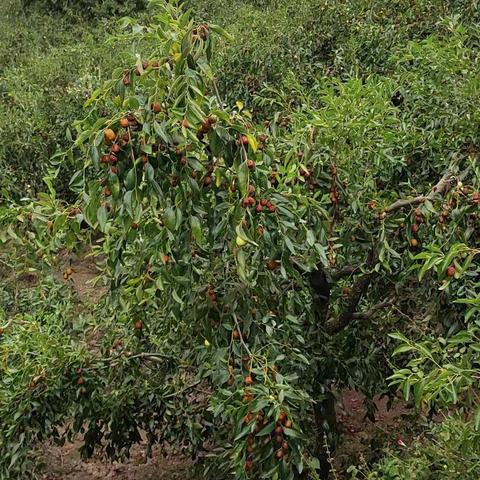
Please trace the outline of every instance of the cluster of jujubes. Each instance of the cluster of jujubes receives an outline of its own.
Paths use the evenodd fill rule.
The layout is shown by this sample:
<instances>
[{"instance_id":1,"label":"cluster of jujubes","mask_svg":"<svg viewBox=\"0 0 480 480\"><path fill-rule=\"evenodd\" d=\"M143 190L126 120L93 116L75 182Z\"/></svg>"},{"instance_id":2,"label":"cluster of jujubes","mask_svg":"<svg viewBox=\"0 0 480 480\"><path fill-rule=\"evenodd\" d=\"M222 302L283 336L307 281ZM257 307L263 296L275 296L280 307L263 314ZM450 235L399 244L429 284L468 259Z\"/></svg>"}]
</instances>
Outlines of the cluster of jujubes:
<instances>
[{"instance_id":1,"label":"cluster of jujubes","mask_svg":"<svg viewBox=\"0 0 480 480\"><path fill-rule=\"evenodd\" d=\"M248 435L245 447L245 462L244 467L247 472L252 471L255 465L255 453L258 451L261 456L262 449L271 445L270 449L273 453L274 458L281 462L288 454L289 450L289 444L285 437L285 430L292 428L293 424L285 411L281 411L277 419L268 417L262 409L255 413L249 412L244 418L244 424L248 425L255 423L254 433ZM275 422L274 427L270 434L256 436L267 428L273 422ZM247 396L245 401L250 402L254 398L251 396Z\"/></svg>"}]
</instances>

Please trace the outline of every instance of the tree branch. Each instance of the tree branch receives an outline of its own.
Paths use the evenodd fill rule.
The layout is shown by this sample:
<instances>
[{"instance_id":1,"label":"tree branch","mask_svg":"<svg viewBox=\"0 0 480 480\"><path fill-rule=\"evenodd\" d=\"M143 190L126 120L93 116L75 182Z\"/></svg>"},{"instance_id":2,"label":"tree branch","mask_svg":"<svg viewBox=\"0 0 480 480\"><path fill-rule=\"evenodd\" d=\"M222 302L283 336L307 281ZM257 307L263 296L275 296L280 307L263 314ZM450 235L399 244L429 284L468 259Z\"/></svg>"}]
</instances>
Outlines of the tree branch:
<instances>
[{"instance_id":1,"label":"tree branch","mask_svg":"<svg viewBox=\"0 0 480 480\"><path fill-rule=\"evenodd\" d=\"M360 277L354 284L350 292L348 300L344 309L338 317L328 319L325 325L326 332L330 334L336 334L343 330L352 320L360 300L367 290L371 282L374 273L369 273Z\"/></svg>"},{"instance_id":2,"label":"tree branch","mask_svg":"<svg viewBox=\"0 0 480 480\"><path fill-rule=\"evenodd\" d=\"M253 357L252 353L244 340L242 332L236 316L234 313L233 316L236 326L237 330L239 334L239 339L241 344L245 349L250 357L251 358Z\"/></svg>"},{"instance_id":3,"label":"tree branch","mask_svg":"<svg viewBox=\"0 0 480 480\"><path fill-rule=\"evenodd\" d=\"M469 169L465 170L456 177L453 172L453 167L450 167L434 187L433 187L428 195L421 195L408 199L399 199L384 210L386 213L390 213L396 210L409 206L414 206L425 202L434 200L437 195L441 195L446 192L452 187L450 183L453 178L457 182L463 180L467 176Z\"/></svg>"},{"instance_id":4,"label":"tree branch","mask_svg":"<svg viewBox=\"0 0 480 480\"><path fill-rule=\"evenodd\" d=\"M357 320L369 319L370 318L379 310L383 308L386 308L393 305L394 299L395 298L388 298L383 301L375 305L374 305L368 310L364 312L357 312L353 313L352 318L352 319Z\"/></svg>"},{"instance_id":5,"label":"tree branch","mask_svg":"<svg viewBox=\"0 0 480 480\"><path fill-rule=\"evenodd\" d=\"M338 317L334 318L329 318L325 324L325 329L327 333L334 334L343 330L352 321L358 305L362 297L366 292L376 272L372 271L369 273L359 276L353 285L344 309ZM373 246L369 253L365 264L367 268L372 268L376 260L376 253Z\"/></svg>"},{"instance_id":6,"label":"tree branch","mask_svg":"<svg viewBox=\"0 0 480 480\"><path fill-rule=\"evenodd\" d=\"M201 380L199 380L187 386L186 386L180 390L164 396L163 399L167 399L175 397L180 395L189 390L193 388L201 383Z\"/></svg>"},{"instance_id":7,"label":"tree branch","mask_svg":"<svg viewBox=\"0 0 480 480\"><path fill-rule=\"evenodd\" d=\"M358 271L361 267L360 265L348 265L350 266L345 266L341 268L330 273L331 278L334 282L345 277L347 277L353 274Z\"/></svg>"},{"instance_id":8,"label":"tree branch","mask_svg":"<svg viewBox=\"0 0 480 480\"><path fill-rule=\"evenodd\" d=\"M139 358L151 361L158 363L162 363L166 360L174 360L174 358L170 356L164 354L158 353L153 353L146 352L138 354L127 357L128 360Z\"/></svg>"}]
</instances>

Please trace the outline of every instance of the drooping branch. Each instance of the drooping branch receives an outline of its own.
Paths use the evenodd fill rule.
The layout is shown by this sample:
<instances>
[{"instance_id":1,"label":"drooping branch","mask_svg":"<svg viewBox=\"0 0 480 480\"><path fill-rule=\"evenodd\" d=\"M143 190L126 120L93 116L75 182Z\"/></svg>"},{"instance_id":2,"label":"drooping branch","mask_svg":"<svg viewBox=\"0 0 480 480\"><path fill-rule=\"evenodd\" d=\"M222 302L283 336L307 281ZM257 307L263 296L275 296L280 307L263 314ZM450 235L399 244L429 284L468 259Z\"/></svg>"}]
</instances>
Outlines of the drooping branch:
<instances>
[{"instance_id":1,"label":"drooping branch","mask_svg":"<svg viewBox=\"0 0 480 480\"><path fill-rule=\"evenodd\" d=\"M455 177L453 171L453 167L450 167L438 182L427 195L421 195L411 198L398 200L384 210L387 214L405 207L418 205L423 203L426 201L430 201L434 200L436 196L439 196L447 192L452 187L451 182L452 180L456 182L463 180L467 175L470 170L467 169Z\"/></svg>"}]
</instances>

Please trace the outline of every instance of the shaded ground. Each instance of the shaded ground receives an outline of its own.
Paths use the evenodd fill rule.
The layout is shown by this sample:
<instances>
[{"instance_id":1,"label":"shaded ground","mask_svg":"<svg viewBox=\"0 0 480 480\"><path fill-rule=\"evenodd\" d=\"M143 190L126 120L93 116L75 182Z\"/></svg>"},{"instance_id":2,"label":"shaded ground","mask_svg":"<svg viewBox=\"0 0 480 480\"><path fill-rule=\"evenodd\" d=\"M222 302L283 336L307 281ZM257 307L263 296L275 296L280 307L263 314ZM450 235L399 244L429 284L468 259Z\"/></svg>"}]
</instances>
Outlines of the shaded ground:
<instances>
[{"instance_id":1,"label":"shaded ground","mask_svg":"<svg viewBox=\"0 0 480 480\"><path fill-rule=\"evenodd\" d=\"M334 467L339 470L353 464L358 464L375 456L376 451L379 447L383 448L387 445L402 449L402 442L409 443L402 433L405 429L406 416L412 413L401 399L396 399L388 410L388 398L375 398L374 402L377 408L375 416L375 423L365 418L366 409L363 403L365 396L355 391L349 390L342 393L337 409L337 417L343 437L343 441L334 455Z\"/></svg>"},{"instance_id":2,"label":"shaded ground","mask_svg":"<svg viewBox=\"0 0 480 480\"><path fill-rule=\"evenodd\" d=\"M82 461L78 452L81 441L61 447L48 444L44 445L40 453L40 457L45 464L45 472L41 479L46 480L103 480L107 479L126 480L194 480L190 473L191 461L184 457L170 453L167 458L163 458L158 451L154 452L153 458L147 459L145 455L145 443L135 446L132 450L130 459L124 463L110 462L97 457L86 461Z\"/></svg>"},{"instance_id":3,"label":"shaded ground","mask_svg":"<svg viewBox=\"0 0 480 480\"><path fill-rule=\"evenodd\" d=\"M82 258L76 256L65 252L59 255L59 270L57 274L58 278L70 283L81 302L94 304L97 303L106 292L106 289L97 278L98 273L94 259L90 257ZM69 270L67 269L71 269L71 273L66 280L63 275Z\"/></svg>"}]
</instances>

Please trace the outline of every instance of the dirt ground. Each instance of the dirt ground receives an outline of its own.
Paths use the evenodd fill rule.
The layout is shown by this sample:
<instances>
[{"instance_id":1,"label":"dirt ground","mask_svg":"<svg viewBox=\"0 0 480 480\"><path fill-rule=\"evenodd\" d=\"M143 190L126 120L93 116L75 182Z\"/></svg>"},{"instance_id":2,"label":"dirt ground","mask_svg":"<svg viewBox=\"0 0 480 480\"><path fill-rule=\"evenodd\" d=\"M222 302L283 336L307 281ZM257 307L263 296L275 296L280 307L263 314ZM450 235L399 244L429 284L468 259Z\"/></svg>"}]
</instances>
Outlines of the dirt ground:
<instances>
[{"instance_id":1,"label":"dirt ground","mask_svg":"<svg viewBox=\"0 0 480 480\"><path fill-rule=\"evenodd\" d=\"M63 252L58 257L59 262L56 277L70 284L77 296L80 302L93 304L97 303L106 292L106 287L97 279L98 273L94 259L90 257L81 257ZM72 272L68 279L64 279L63 274L70 268Z\"/></svg>"},{"instance_id":2,"label":"dirt ground","mask_svg":"<svg viewBox=\"0 0 480 480\"><path fill-rule=\"evenodd\" d=\"M78 451L81 445L81 441L61 447L48 444L44 445L39 453L41 459L45 464L45 472L41 479L46 480L103 480L107 479L126 480L193 480L190 471L192 463L189 459L178 455L170 454L164 459L158 450L154 452L153 458L147 459L145 455L145 443L139 444L133 448L130 459L124 463L113 462L107 461L99 457L95 457L87 461L82 461Z\"/></svg>"},{"instance_id":3,"label":"dirt ground","mask_svg":"<svg viewBox=\"0 0 480 480\"><path fill-rule=\"evenodd\" d=\"M146 445L144 441L133 448L130 459L124 463L110 462L97 456L87 461L82 461L78 451L81 445L80 440L75 443L62 446L45 444L38 450L39 458L45 465L43 480L102 480L106 479L127 480L193 480L191 471L192 463L188 458L171 453L164 458L159 450L154 450L153 458L147 459L145 453ZM357 464L370 455L372 447L371 443L374 438L380 437L391 446L402 448L403 439L401 435L403 416L409 413L401 401L394 402L391 409L387 409L387 398L375 399L377 410L375 423L365 418L364 396L352 390L347 390L339 395L337 413L340 429L343 435L342 443L334 454L334 468L339 471L353 462ZM61 262L60 278L67 267L73 268L73 273L68 280L82 303L96 303L106 291L100 286L95 286L93 282L97 274L94 262L90 260L64 257Z\"/></svg>"},{"instance_id":4,"label":"dirt ground","mask_svg":"<svg viewBox=\"0 0 480 480\"><path fill-rule=\"evenodd\" d=\"M374 449L379 446L375 442L399 449L404 448L402 444L408 443L407 438L401 434L405 429L406 416L412 413L405 405L403 401L398 399L388 408L388 399L376 397L374 401L377 408L375 423L365 418L366 409L363 403L364 395L352 390L343 391L337 406L337 418L342 435L343 433L342 443L334 454L334 464L335 468L341 469L352 464L358 464L372 456Z\"/></svg>"}]
</instances>

